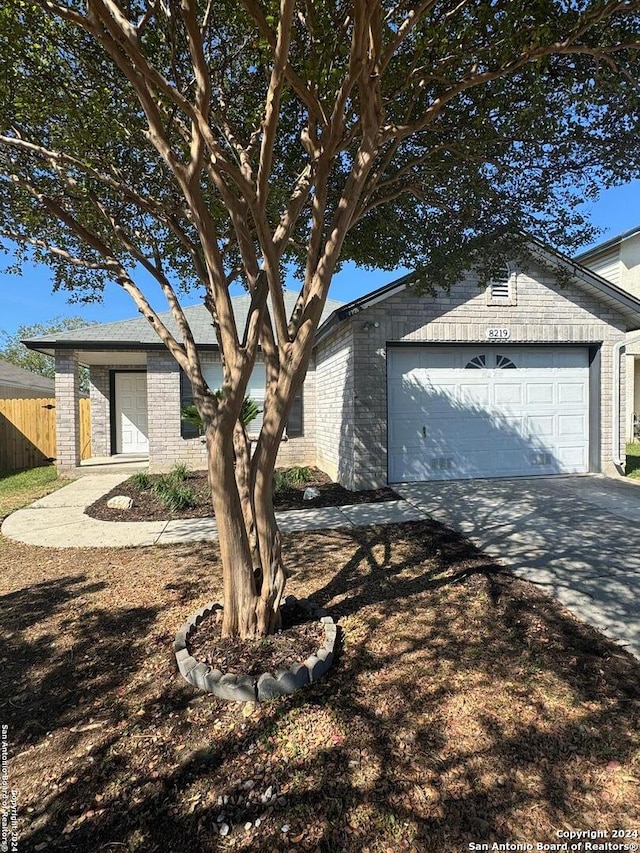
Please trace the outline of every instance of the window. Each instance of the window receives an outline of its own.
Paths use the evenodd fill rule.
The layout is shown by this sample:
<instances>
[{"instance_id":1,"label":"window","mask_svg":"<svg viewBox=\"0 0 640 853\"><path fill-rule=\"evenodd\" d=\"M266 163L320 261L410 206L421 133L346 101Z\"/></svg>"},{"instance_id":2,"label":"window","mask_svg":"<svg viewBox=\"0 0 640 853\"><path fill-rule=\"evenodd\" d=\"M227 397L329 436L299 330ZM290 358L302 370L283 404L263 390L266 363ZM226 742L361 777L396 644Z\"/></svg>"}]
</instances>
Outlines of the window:
<instances>
[{"instance_id":1,"label":"window","mask_svg":"<svg viewBox=\"0 0 640 853\"><path fill-rule=\"evenodd\" d=\"M180 368L180 404L181 412L184 407L194 405L193 393L191 384L183 370ZM186 439L196 438L202 433L197 425L187 422L181 418L181 438Z\"/></svg>"},{"instance_id":2,"label":"window","mask_svg":"<svg viewBox=\"0 0 640 853\"><path fill-rule=\"evenodd\" d=\"M515 363L509 358L503 355L496 355L496 367L500 369L516 369Z\"/></svg>"},{"instance_id":3,"label":"window","mask_svg":"<svg viewBox=\"0 0 640 853\"><path fill-rule=\"evenodd\" d=\"M486 354L481 354L473 357L465 364L465 369L483 369L488 367L492 368L494 362L492 354L489 357L489 364L487 364L487 358ZM499 369L516 369L517 365L507 356L500 354L495 354L495 367Z\"/></svg>"},{"instance_id":4,"label":"window","mask_svg":"<svg viewBox=\"0 0 640 853\"><path fill-rule=\"evenodd\" d=\"M261 411L255 420L250 423L248 431L250 435L258 434L262 423L265 388L265 371L263 365L257 364L251 376L247 388L247 395L256 402ZM291 438L303 436L303 413L302 392L300 391L295 397L286 429L287 435ZM223 381L222 365L207 365L203 367L203 375L210 388L214 390L222 387ZM185 406L194 405L193 393L191 384L184 372L180 369L180 403L181 411ZM181 436L185 439L197 437L201 434L197 426L181 419Z\"/></svg>"},{"instance_id":5,"label":"window","mask_svg":"<svg viewBox=\"0 0 640 853\"><path fill-rule=\"evenodd\" d=\"M486 356L484 354L473 357L465 366L465 369L481 369L486 367Z\"/></svg>"}]
</instances>

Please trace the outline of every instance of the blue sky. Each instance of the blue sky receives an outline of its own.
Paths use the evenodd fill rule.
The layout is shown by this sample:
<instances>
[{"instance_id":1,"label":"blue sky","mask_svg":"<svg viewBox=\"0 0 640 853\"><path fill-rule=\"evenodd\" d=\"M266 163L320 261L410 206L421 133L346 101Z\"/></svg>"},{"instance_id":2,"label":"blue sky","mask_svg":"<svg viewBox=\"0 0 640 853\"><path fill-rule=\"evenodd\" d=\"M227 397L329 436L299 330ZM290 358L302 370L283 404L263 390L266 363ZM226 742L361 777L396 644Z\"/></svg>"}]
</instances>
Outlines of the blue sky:
<instances>
[{"instance_id":1,"label":"blue sky","mask_svg":"<svg viewBox=\"0 0 640 853\"><path fill-rule=\"evenodd\" d=\"M130 298L115 285L108 285L103 302L91 305L69 304L65 293L53 293L49 273L45 267L26 267L20 277L0 272L0 332L13 334L18 326L46 322L57 316L80 316L89 321L108 322L136 316L136 310ZM596 202L585 204L584 208L591 220L603 232L597 243L640 225L640 179L625 185L605 191ZM394 272L359 270L352 265L345 265L332 284L330 297L343 301L349 301L392 280L404 271ZM161 297L152 301L158 310L167 310ZM195 291L189 299L185 299L184 304L192 304L199 301ZM7 262L0 258L0 264L3 268Z\"/></svg>"}]
</instances>

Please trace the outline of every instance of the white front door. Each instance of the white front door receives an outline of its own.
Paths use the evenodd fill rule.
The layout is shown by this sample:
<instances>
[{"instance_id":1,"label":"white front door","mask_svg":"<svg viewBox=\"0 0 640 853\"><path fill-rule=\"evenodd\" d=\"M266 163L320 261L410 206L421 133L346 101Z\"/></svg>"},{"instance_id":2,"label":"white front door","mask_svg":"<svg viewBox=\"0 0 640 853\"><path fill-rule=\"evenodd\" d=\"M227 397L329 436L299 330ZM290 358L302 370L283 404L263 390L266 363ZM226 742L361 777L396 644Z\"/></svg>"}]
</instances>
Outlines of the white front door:
<instances>
[{"instance_id":1,"label":"white front door","mask_svg":"<svg viewBox=\"0 0 640 853\"><path fill-rule=\"evenodd\" d=\"M587 348L567 346L511 347L479 346L390 348L388 362L388 445L390 482L580 473L589 471L589 366Z\"/></svg>"},{"instance_id":2,"label":"white front door","mask_svg":"<svg viewBox=\"0 0 640 853\"><path fill-rule=\"evenodd\" d=\"M116 437L116 453L129 454L147 454L149 449L148 429L147 376L144 372L120 372L115 374L115 415Z\"/></svg>"}]
</instances>

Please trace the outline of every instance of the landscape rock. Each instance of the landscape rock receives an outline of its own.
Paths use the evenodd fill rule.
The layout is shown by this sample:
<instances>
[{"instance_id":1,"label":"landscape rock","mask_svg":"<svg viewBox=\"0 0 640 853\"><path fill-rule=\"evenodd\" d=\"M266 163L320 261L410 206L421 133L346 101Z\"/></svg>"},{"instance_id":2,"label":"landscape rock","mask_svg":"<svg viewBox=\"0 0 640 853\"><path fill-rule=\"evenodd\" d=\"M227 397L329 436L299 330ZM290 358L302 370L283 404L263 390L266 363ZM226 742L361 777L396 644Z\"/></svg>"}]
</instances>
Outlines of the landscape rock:
<instances>
[{"instance_id":1,"label":"landscape rock","mask_svg":"<svg viewBox=\"0 0 640 853\"><path fill-rule=\"evenodd\" d=\"M134 503L133 499L124 495L118 495L111 498L107 501L107 507L111 509L129 510L133 507Z\"/></svg>"}]
</instances>

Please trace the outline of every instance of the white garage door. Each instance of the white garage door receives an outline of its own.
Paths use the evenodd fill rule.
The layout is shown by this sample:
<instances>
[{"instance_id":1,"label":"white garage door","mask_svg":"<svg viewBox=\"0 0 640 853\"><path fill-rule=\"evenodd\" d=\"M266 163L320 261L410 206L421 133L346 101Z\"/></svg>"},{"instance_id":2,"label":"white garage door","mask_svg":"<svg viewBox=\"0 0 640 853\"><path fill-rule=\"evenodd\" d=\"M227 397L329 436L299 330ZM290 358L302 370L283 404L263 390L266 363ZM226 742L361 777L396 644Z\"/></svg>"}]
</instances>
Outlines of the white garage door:
<instances>
[{"instance_id":1,"label":"white garage door","mask_svg":"<svg viewBox=\"0 0 640 853\"><path fill-rule=\"evenodd\" d=\"M508 347L476 346L390 348L388 354L388 431L389 481L394 482L588 472L588 389L589 385L588 350L583 347Z\"/></svg>"}]
</instances>

